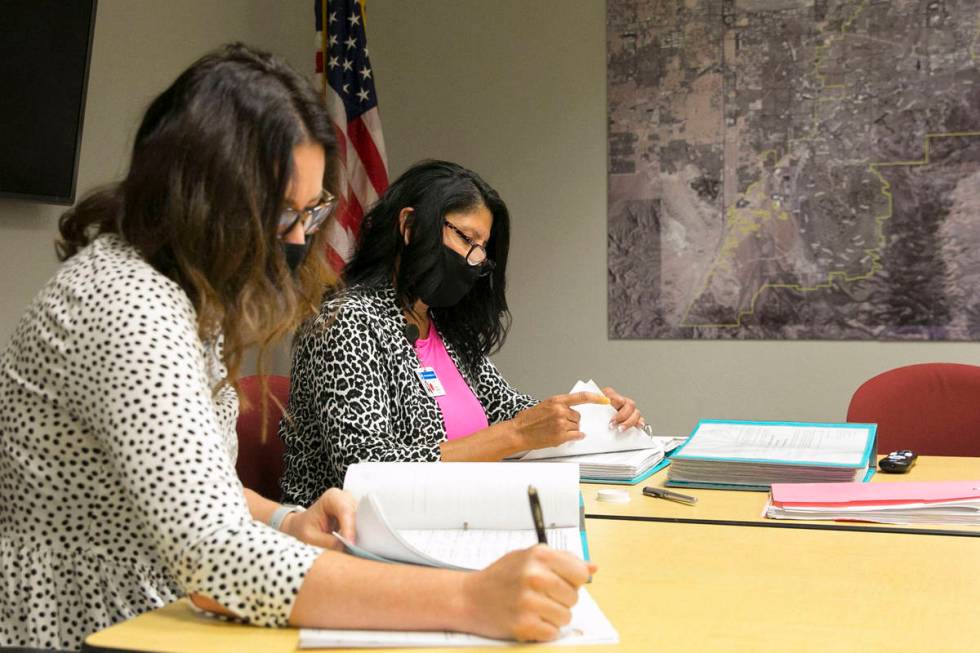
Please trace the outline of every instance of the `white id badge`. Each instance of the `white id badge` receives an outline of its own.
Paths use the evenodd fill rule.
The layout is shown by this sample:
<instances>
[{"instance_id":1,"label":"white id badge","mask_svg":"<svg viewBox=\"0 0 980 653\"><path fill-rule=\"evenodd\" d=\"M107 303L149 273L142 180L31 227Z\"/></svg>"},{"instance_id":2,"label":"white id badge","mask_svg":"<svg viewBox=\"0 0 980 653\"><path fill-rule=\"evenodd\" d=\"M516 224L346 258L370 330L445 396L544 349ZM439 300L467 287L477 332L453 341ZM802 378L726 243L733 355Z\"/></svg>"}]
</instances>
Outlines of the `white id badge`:
<instances>
[{"instance_id":1,"label":"white id badge","mask_svg":"<svg viewBox=\"0 0 980 653\"><path fill-rule=\"evenodd\" d=\"M416 370L416 373L427 393L431 397L439 397L447 394L441 383L436 373L432 367L421 367Z\"/></svg>"}]
</instances>

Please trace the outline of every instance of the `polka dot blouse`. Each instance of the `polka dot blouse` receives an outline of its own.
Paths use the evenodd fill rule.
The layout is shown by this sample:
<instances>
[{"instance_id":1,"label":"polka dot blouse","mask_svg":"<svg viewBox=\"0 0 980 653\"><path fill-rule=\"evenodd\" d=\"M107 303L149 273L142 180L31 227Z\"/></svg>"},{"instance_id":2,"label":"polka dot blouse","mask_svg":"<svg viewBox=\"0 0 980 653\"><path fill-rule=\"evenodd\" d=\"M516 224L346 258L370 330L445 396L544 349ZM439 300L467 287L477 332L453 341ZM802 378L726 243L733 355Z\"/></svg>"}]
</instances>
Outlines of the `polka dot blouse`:
<instances>
[{"instance_id":1,"label":"polka dot blouse","mask_svg":"<svg viewBox=\"0 0 980 653\"><path fill-rule=\"evenodd\" d=\"M321 551L252 520L235 469L237 399L233 390L211 391L225 371L216 351L198 338L194 308L180 287L153 269L119 236L104 235L66 262L33 302L0 358L0 645L77 648L87 634L194 592L209 596L252 624L285 625L302 578Z\"/></svg>"}]
</instances>

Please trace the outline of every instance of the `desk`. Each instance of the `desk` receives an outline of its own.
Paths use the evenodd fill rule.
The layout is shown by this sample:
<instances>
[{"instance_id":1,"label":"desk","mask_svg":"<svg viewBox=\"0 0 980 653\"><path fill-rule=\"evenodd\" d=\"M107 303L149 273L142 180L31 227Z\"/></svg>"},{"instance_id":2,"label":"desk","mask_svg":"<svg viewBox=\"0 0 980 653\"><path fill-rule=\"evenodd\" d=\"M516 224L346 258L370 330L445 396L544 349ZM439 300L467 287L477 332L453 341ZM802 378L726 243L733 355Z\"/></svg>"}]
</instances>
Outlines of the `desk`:
<instances>
[{"instance_id":1,"label":"desk","mask_svg":"<svg viewBox=\"0 0 980 653\"><path fill-rule=\"evenodd\" d=\"M850 522L780 520L766 519L761 515L769 495L765 492L672 488L679 492L699 497L694 507L662 499L646 497L641 493L644 486L664 487L669 467L634 486L590 484L581 484L586 516L635 519L672 520L672 519L749 522L780 527L802 526L809 528L816 526L844 528L908 529L918 531L953 530L972 533L980 538L980 526L942 525L913 525L893 526L886 524L862 524ZM980 480L980 457L928 457L922 456L907 474L875 474L870 482L892 482L946 480ZM603 503L595 500L598 489L626 489L630 494L631 501L626 504Z\"/></svg>"},{"instance_id":2,"label":"desk","mask_svg":"<svg viewBox=\"0 0 980 653\"><path fill-rule=\"evenodd\" d=\"M726 528L722 526L592 520L588 523L592 555L601 568L589 590L620 633L622 651L750 651L754 652L949 651L972 650L980 639L980 622L974 613L980 601L980 557L975 539L968 538L798 530ZM296 651L297 630L274 630L224 623L196 616L182 601L89 636L84 650L98 651L100 647L173 653L236 651L243 653L274 653ZM598 653L615 647L589 646L578 650Z\"/></svg>"}]
</instances>

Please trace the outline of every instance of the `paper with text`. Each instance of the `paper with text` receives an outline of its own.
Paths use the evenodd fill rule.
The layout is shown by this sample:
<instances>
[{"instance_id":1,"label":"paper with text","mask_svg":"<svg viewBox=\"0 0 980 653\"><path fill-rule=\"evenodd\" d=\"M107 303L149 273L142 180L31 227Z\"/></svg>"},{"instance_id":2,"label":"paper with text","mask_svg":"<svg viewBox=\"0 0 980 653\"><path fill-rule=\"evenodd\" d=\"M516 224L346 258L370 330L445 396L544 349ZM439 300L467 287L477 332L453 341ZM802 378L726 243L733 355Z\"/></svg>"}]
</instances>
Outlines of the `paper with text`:
<instances>
[{"instance_id":1,"label":"paper with text","mask_svg":"<svg viewBox=\"0 0 980 653\"><path fill-rule=\"evenodd\" d=\"M532 546L537 543L535 530L439 529L418 529L398 530L392 527L376 497L370 492L359 501L356 515L357 531L357 542L353 543L335 533L352 554L371 559L466 570L483 569L507 553ZM576 527L546 529L549 547L565 551L584 559L580 530Z\"/></svg>"},{"instance_id":2,"label":"paper with text","mask_svg":"<svg viewBox=\"0 0 980 653\"><path fill-rule=\"evenodd\" d=\"M780 462L785 461L817 465L839 465L856 466L864 464L870 436L868 428L860 425L848 426L824 426L813 424L794 424L702 421L683 449L674 455L674 460L691 459L751 460Z\"/></svg>"},{"instance_id":3,"label":"paper with text","mask_svg":"<svg viewBox=\"0 0 980 653\"><path fill-rule=\"evenodd\" d=\"M578 466L573 464L539 463L359 463L349 466L343 487L359 501L370 492L384 508L385 516L394 529L483 529L534 530L528 502L527 485L534 485L538 491L547 527L577 527L579 523L578 498Z\"/></svg>"},{"instance_id":4,"label":"paper with text","mask_svg":"<svg viewBox=\"0 0 980 653\"><path fill-rule=\"evenodd\" d=\"M572 405L572 409L580 414L579 430L586 435L585 439L567 442L557 446L529 451L521 456L521 460L531 460L567 456L633 450L651 447L651 438L644 430L634 427L621 432L609 425L616 414L616 409L608 404L588 404ZM601 389L591 379L587 382L579 381L571 388L570 393L587 392L602 394Z\"/></svg>"},{"instance_id":5,"label":"paper with text","mask_svg":"<svg viewBox=\"0 0 980 653\"><path fill-rule=\"evenodd\" d=\"M416 549L435 559L445 561L457 567L469 569L484 569L507 553L531 547L538 543L535 531L525 530L403 530L398 533ZM576 528L551 528L546 530L549 547L566 551L584 560L580 531Z\"/></svg>"}]
</instances>

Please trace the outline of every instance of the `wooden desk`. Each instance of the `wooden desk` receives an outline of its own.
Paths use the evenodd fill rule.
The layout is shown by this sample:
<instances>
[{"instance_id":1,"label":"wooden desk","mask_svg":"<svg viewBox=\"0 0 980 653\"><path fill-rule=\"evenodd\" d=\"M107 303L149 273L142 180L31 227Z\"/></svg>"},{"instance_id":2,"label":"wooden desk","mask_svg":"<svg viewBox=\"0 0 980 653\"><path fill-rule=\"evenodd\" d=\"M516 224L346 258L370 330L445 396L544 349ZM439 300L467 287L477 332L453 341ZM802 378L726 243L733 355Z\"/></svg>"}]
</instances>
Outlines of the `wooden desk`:
<instances>
[{"instance_id":1,"label":"wooden desk","mask_svg":"<svg viewBox=\"0 0 980 653\"><path fill-rule=\"evenodd\" d=\"M727 528L722 526L589 520L588 527L592 552L601 569L588 589L621 634L618 650L632 652L665 651L840 652L861 651L971 651L980 639L980 623L974 612L980 601L980 559L976 541L969 538L796 530ZM86 650L99 651L98 647L174 653L233 651L244 653L272 653L296 651L297 630L273 630L224 623L196 616L182 601L89 636ZM595 653L614 647L591 646L578 648Z\"/></svg>"},{"instance_id":2,"label":"wooden desk","mask_svg":"<svg viewBox=\"0 0 980 653\"><path fill-rule=\"evenodd\" d=\"M838 528L910 529L917 531L953 530L972 533L980 537L980 526L942 525L912 525L894 526L886 524L863 524L851 522L772 520L761 516L768 497L767 492L675 488L679 492L698 497L698 504L690 506L667 500L646 497L641 493L644 486L664 487L669 467L634 486L581 484L581 490L584 498L586 516L664 520L704 520L716 522L727 521L762 523L776 527L794 525L808 527L820 526ZM888 482L950 480L980 480L980 457L920 457L915 466L906 474L875 474L871 482ZM626 489L630 494L630 502L626 504L605 503L597 501L596 496L598 489Z\"/></svg>"}]
</instances>

